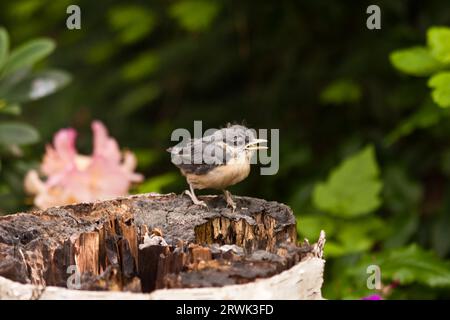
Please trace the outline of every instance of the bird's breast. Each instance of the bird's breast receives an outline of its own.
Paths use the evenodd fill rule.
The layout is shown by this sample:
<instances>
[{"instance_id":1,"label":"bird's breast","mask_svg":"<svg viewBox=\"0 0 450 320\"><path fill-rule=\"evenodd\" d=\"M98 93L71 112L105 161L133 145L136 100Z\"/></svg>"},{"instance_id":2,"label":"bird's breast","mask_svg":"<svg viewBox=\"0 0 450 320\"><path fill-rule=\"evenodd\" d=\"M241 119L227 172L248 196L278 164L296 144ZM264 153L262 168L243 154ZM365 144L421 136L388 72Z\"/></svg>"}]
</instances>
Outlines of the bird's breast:
<instances>
[{"instance_id":1,"label":"bird's breast","mask_svg":"<svg viewBox=\"0 0 450 320\"><path fill-rule=\"evenodd\" d=\"M186 177L188 182L196 189L202 189L209 188L222 190L243 180L249 175L250 169L250 163L232 163L234 164L229 164L218 166L212 169L205 174L199 175L187 173L184 173Z\"/></svg>"}]
</instances>

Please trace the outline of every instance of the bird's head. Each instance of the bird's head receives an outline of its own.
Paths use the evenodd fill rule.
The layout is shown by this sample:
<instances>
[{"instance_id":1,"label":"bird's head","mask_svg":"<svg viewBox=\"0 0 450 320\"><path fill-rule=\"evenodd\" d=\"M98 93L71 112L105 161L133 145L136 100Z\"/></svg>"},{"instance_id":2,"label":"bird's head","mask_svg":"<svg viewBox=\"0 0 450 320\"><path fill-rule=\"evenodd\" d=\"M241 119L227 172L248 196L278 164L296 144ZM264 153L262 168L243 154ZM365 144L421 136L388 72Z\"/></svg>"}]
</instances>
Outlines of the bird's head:
<instances>
[{"instance_id":1,"label":"bird's head","mask_svg":"<svg viewBox=\"0 0 450 320\"><path fill-rule=\"evenodd\" d=\"M262 143L267 143L267 139L258 139L254 130L252 130L240 125L235 125L221 130L224 138L224 142L230 147L234 149L234 153L236 157L247 162L249 162L254 153L258 150L263 149L268 149L268 147L259 145Z\"/></svg>"}]
</instances>

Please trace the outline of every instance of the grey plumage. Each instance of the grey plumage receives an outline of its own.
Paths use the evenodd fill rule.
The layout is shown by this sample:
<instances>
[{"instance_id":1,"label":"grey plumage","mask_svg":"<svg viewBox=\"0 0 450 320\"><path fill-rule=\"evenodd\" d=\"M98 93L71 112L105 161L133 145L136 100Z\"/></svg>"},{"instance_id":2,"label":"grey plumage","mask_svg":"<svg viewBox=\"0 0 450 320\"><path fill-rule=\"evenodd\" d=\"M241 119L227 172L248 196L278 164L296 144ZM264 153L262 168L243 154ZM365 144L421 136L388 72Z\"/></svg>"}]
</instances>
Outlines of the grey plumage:
<instances>
[{"instance_id":1,"label":"grey plumage","mask_svg":"<svg viewBox=\"0 0 450 320\"><path fill-rule=\"evenodd\" d=\"M192 139L186 142L182 142L168 150L171 154L171 161L178 167L189 183L190 190L186 190L185 193L190 196L194 204L206 206L205 202L197 199L193 189L199 189L210 188L223 190L227 204L235 210L236 206L233 200L230 192L225 189L229 186L233 185L241 181L247 177L250 171L250 159L254 152L259 149L267 149L267 147L261 147L256 144L268 141L261 139L257 139L254 131L238 124L222 129L202 138Z\"/></svg>"},{"instance_id":2,"label":"grey plumage","mask_svg":"<svg viewBox=\"0 0 450 320\"><path fill-rule=\"evenodd\" d=\"M227 164L233 157L236 152L244 150L246 144L255 139L256 135L252 130L240 125L235 125L215 131L213 134L197 139L192 139L184 144L180 144L168 149L172 157L172 163L187 173L200 174L205 174L216 167Z\"/></svg>"}]
</instances>

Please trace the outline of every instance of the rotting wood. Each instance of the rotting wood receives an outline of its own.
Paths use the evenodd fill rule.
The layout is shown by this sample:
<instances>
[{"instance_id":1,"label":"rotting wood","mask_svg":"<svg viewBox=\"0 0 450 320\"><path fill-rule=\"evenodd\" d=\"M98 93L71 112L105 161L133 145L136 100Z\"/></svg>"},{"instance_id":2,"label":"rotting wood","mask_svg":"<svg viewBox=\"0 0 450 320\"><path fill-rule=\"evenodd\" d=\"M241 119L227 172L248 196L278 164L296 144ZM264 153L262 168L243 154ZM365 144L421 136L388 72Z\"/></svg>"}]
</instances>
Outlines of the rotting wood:
<instances>
[{"instance_id":1,"label":"rotting wood","mask_svg":"<svg viewBox=\"0 0 450 320\"><path fill-rule=\"evenodd\" d=\"M238 209L234 214L227 208L221 196L205 196L209 210L193 205L187 197L173 194L163 195L147 194L88 204L80 204L0 217L0 276L13 280L15 284L30 284L33 289L53 286L66 287L69 276L68 267L73 266L81 273L80 289L95 290L149 292L176 292L184 288L193 288L188 290L224 289L230 286L252 284L282 274L307 261L320 260L318 274L323 274L322 247L297 244L295 219L290 209L283 204L245 197L237 197ZM318 293L314 297L320 297L321 280L315 279L315 287L311 290Z\"/></svg>"}]
</instances>

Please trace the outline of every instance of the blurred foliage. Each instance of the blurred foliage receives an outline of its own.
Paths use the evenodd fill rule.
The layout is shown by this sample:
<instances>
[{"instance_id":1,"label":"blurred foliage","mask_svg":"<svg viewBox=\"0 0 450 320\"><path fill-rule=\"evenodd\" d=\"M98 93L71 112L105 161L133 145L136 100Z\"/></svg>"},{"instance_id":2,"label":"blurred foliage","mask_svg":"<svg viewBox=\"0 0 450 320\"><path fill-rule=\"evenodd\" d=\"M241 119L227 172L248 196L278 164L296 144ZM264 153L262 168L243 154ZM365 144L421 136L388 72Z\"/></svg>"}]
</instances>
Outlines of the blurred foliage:
<instances>
[{"instance_id":1,"label":"blurred foliage","mask_svg":"<svg viewBox=\"0 0 450 320\"><path fill-rule=\"evenodd\" d=\"M428 46L430 47L431 53L436 59L442 63L450 64L450 28L446 27L433 27L428 30L427 37Z\"/></svg>"},{"instance_id":2,"label":"blurred foliage","mask_svg":"<svg viewBox=\"0 0 450 320\"><path fill-rule=\"evenodd\" d=\"M338 80L334 82L329 85L321 92L320 99L323 103L336 104L342 104L355 102L359 101L361 95L361 91L359 86L352 81L347 80L343 79L344 80Z\"/></svg>"},{"instance_id":3,"label":"blurred foliage","mask_svg":"<svg viewBox=\"0 0 450 320\"><path fill-rule=\"evenodd\" d=\"M442 67L441 63L433 57L428 49L423 47L413 47L407 49L397 50L393 52L390 56L391 62L397 69L404 73L412 75L421 76L425 76L430 74L438 70Z\"/></svg>"},{"instance_id":4,"label":"blurred foliage","mask_svg":"<svg viewBox=\"0 0 450 320\"><path fill-rule=\"evenodd\" d=\"M353 217L366 214L378 208L381 202L379 195L382 188L382 183L378 180L379 170L375 159L373 147L367 147L357 154L348 158L338 167L332 171L328 179L325 183L317 183L313 192L313 201L317 208L324 211L339 217Z\"/></svg>"},{"instance_id":5,"label":"blurred foliage","mask_svg":"<svg viewBox=\"0 0 450 320\"><path fill-rule=\"evenodd\" d=\"M449 51L450 11L446 0L421 2L416 0L378 1L382 14L382 29L370 31L365 26L369 1L280 1L274 2L185 0L157 1L18 0L0 2L0 21L18 44L43 36L51 37L59 47L48 59L50 65L60 66L73 74L73 84L48 98L29 102L22 120L40 129L41 143L26 148L26 154L38 162L46 144L58 128L72 126L82 132L79 148L87 152L91 148L88 131L92 119L104 120L114 137L137 154L140 170L149 180L137 187L136 192L180 192L186 188L185 181L171 164L165 149L171 145L170 134L176 128L193 129L193 120L203 120L203 128L220 127L231 121L245 121L252 128L280 128L280 170L275 176L260 176L256 166L249 178L231 189L234 194L253 196L288 203L297 215L299 236L314 242L322 228L327 232L324 296L328 298L358 298L376 292L366 288L367 265L380 264L384 288L396 284L386 298L450 298L449 264L450 252L450 186ZM8 175L28 168L24 161L15 159L11 164L15 170L2 170L1 195L10 194L9 184L21 188L21 177ZM82 12L82 29L72 31L65 28L66 6L78 3ZM0 109L11 114L19 110L1 94ZM22 207L19 202L1 201L2 208L12 213ZM0 45L0 63L8 49ZM43 58L45 49L29 57Z\"/></svg>"},{"instance_id":6,"label":"blurred foliage","mask_svg":"<svg viewBox=\"0 0 450 320\"><path fill-rule=\"evenodd\" d=\"M146 37L152 30L155 24L155 16L152 11L146 9L140 6L126 5L128 6L117 6L112 8L109 12L109 22L113 30L117 32L119 41L125 44L133 43Z\"/></svg>"},{"instance_id":7,"label":"blurred foliage","mask_svg":"<svg viewBox=\"0 0 450 320\"><path fill-rule=\"evenodd\" d=\"M428 29L427 36L428 47L414 47L407 49L394 51L390 56L392 64L399 70L409 75L422 76L432 75L428 82L428 86L433 89L431 95L434 102L439 106L443 108L450 107L450 71L441 71L450 69L450 27L432 27Z\"/></svg>"},{"instance_id":8,"label":"blurred foliage","mask_svg":"<svg viewBox=\"0 0 450 320\"><path fill-rule=\"evenodd\" d=\"M432 95L433 100L440 106L445 108L450 107L450 72L439 72L431 77L428 83L429 87L433 88Z\"/></svg>"},{"instance_id":9,"label":"blurred foliage","mask_svg":"<svg viewBox=\"0 0 450 320\"><path fill-rule=\"evenodd\" d=\"M219 5L217 2L206 0L184 0L172 4L169 10L170 15L177 20L180 26L189 31L195 32L196 31L201 31L204 29L208 28L211 23L217 14L219 9Z\"/></svg>"},{"instance_id":10,"label":"blurred foliage","mask_svg":"<svg viewBox=\"0 0 450 320\"><path fill-rule=\"evenodd\" d=\"M37 130L27 123L8 119L12 116L17 116L21 114L23 103L40 99L55 92L68 83L70 79L69 75L63 71L46 69L33 72L32 67L51 53L55 47L54 41L47 38L40 38L31 40L11 50L9 35L5 28L0 27L0 148L1 165L0 170L0 200L2 204L1 210L19 210L24 204L24 199L22 183L22 176L31 165L25 160L23 147L35 143L39 140L39 134Z\"/></svg>"}]
</instances>

